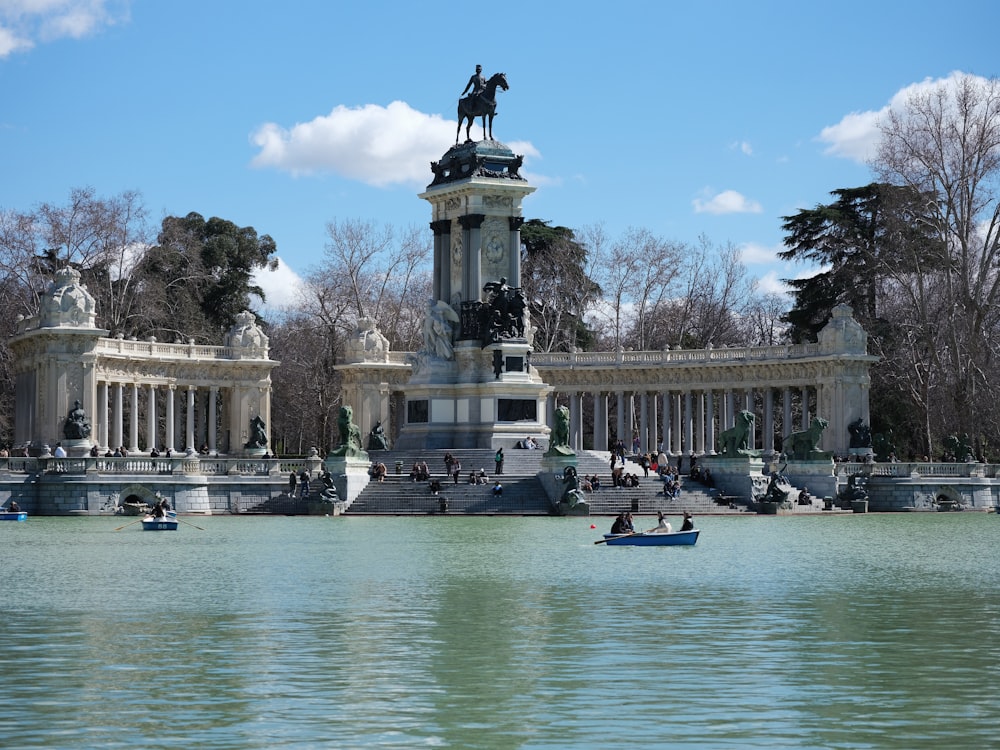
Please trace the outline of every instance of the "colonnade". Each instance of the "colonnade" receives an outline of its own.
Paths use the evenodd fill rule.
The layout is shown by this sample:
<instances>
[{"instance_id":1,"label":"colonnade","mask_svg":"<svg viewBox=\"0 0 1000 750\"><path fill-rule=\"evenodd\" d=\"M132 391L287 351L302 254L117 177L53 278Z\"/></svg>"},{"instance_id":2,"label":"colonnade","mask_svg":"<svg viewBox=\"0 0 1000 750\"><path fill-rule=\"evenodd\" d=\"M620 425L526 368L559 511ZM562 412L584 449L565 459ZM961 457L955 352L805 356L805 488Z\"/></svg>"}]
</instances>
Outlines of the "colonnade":
<instances>
[{"instance_id":1,"label":"colonnade","mask_svg":"<svg viewBox=\"0 0 1000 750\"><path fill-rule=\"evenodd\" d=\"M200 387L193 384L188 385L100 381L97 385L97 404L92 425L94 430L93 441L102 452L121 447L130 453L149 452L153 447L162 453L168 450L190 452L204 448L210 453L229 452L233 449L227 430L220 438L220 424L225 424L225 398L231 389L224 389L218 386Z\"/></svg>"},{"instance_id":2,"label":"colonnade","mask_svg":"<svg viewBox=\"0 0 1000 750\"><path fill-rule=\"evenodd\" d=\"M817 401L816 387L797 387L742 389L630 390L571 390L555 391L548 396L547 409L551 425L553 411L560 405L568 405L570 412L570 444L576 451L591 447L603 451L620 439L630 451L636 438L640 453L663 450L668 455L715 454L718 434L735 424L735 413L745 410L755 414L754 433L749 447L770 452L775 450L777 439L794 431L807 429ZM584 425L587 413L592 417L591 440L586 442Z\"/></svg>"}]
</instances>

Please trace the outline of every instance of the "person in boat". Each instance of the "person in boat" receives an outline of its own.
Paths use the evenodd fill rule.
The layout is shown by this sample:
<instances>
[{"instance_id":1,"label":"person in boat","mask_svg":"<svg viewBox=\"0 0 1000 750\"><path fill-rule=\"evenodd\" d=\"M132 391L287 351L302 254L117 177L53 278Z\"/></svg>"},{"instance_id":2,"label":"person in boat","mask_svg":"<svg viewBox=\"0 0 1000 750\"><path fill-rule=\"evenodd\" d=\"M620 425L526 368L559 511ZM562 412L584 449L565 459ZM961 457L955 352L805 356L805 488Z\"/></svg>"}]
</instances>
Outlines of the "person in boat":
<instances>
[{"instance_id":1,"label":"person in boat","mask_svg":"<svg viewBox=\"0 0 1000 750\"><path fill-rule=\"evenodd\" d=\"M666 521L662 511L658 511L658 525L645 533L672 533L672 527L670 523Z\"/></svg>"},{"instance_id":2,"label":"person in boat","mask_svg":"<svg viewBox=\"0 0 1000 750\"><path fill-rule=\"evenodd\" d=\"M612 525L610 533L613 534L619 534L628 533L624 530L625 526L625 513L621 512L616 518Z\"/></svg>"},{"instance_id":3,"label":"person in boat","mask_svg":"<svg viewBox=\"0 0 1000 750\"><path fill-rule=\"evenodd\" d=\"M14 500L11 500L6 511L14 513L20 512L20 508L18 503Z\"/></svg>"},{"instance_id":4,"label":"person in boat","mask_svg":"<svg viewBox=\"0 0 1000 750\"><path fill-rule=\"evenodd\" d=\"M684 513L684 520L681 529L682 532L686 531L690 531L694 529L692 514L686 511Z\"/></svg>"},{"instance_id":5,"label":"person in boat","mask_svg":"<svg viewBox=\"0 0 1000 750\"><path fill-rule=\"evenodd\" d=\"M626 511L625 516L626 529L627 533L635 533L634 519L631 512Z\"/></svg>"},{"instance_id":6,"label":"person in boat","mask_svg":"<svg viewBox=\"0 0 1000 750\"><path fill-rule=\"evenodd\" d=\"M166 517L166 511L164 506L165 502L164 500L158 500L153 507L152 514L154 518L160 519Z\"/></svg>"}]
</instances>

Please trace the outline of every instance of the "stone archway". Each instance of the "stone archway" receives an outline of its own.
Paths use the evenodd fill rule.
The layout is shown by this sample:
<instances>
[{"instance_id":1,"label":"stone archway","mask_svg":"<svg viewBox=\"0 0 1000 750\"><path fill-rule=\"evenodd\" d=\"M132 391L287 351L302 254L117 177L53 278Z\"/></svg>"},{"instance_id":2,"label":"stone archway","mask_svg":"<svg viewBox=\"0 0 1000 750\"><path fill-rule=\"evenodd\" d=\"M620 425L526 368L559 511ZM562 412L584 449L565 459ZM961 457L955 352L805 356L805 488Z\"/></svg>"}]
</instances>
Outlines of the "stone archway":
<instances>
[{"instance_id":1,"label":"stone archway","mask_svg":"<svg viewBox=\"0 0 1000 750\"><path fill-rule=\"evenodd\" d=\"M964 509L964 504L962 494L952 486L944 486L937 489L934 495L934 504L939 511L959 511Z\"/></svg>"}]
</instances>

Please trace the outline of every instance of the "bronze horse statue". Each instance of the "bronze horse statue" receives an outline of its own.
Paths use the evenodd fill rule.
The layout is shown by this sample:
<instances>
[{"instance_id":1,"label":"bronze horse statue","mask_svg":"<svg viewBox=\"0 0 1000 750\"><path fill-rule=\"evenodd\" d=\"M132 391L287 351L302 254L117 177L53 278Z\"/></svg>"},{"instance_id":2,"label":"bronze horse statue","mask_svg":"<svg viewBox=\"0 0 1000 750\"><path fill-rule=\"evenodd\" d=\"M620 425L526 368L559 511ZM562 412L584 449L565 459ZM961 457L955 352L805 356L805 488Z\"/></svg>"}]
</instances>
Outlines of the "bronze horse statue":
<instances>
[{"instance_id":1,"label":"bronze horse statue","mask_svg":"<svg viewBox=\"0 0 1000 750\"><path fill-rule=\"evenodd\" d=\"M498 86L506 92L509 88L504 72L499 72L490 77L481 93L477 95L470 95L460 99L458 105L458 126L456 134L456 145L458 142L463 121L468 119L467 132L467 141L471 141L470 131L475 118L481 116L483 120L484 140L487 136L487 115L489 119L489 139L492 140L492 124L496 111L496 90Z\"/></svg>"}]
</instances>

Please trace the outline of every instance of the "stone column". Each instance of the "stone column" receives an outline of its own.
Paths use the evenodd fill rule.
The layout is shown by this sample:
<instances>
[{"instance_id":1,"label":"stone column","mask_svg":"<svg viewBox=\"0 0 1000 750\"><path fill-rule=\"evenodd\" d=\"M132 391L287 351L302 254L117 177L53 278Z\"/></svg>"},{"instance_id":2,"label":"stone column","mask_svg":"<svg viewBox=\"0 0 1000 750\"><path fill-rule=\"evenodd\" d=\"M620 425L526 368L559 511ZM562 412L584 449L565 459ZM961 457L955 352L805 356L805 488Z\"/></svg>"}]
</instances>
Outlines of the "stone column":
<instances>
[{"instance_id":1,"label":"stone column","mask_svg":"<svg viewBox=\"0 0 1000 750\"><path fill-rule=\"evenodd\" d=\"M809 394L807 386L802 386L801 391L801 425L800 429L804 431L809 429L810 424L809 401Z\"/></svg>"},{"instance_id":2,"label":"stone column","mask_svg":"<svg viewBox=\"0 0 1000 750\"><path fill-rule=\"evenodd\" d=\"M671 403L673 396L668 390L662 394L663 407L662 414L662 439L660 445L662 450L666 455L670 455L672 451L671 446L672 433L671 414Z\"/></svg>"},{"instance_id":3,"label":"stone column","mask_svg":"<svg viewBox=\"0 0 1000 750\"><path fill-rule=\"evenodd\" d=\"M434 235L434 242L433 251L434 255L433 266L434 270L433 285L433 296L435 300L443 300L451 304L451 239L450 234L452 221L445 219L429 223Z\"/></svg>"},{"instance_id":4,"label":"stone column","mask_svg":"<svg viewBox=\"0 0 1000 750\"><path fill-rule=\"evenodd\" d=\"M594 450L606 450L608 442L608 410L607 397L606 393L600 392L594 392L593 397L594 430L593 437L593 446Z\"/></svg>"},{"instance_id":5,"label":"stone column","mask_svg":"<svg viewBox=\"0 0 1000 750\"><path fill-rule=\"evenodd\" d=\"M707 391L706 396L706 409L707 413L706 424L706 433L707 451L709 455L716 455L715 444L715 419L714 396L713 391Z\"/></svg>"},{"instance_id":6,"label":"stone column","mask_svg":"<svg viewBox=\"0 0 1000 750\"><path fill-rule=\"evenodd\" d=\"M682 396L680 392L673 395L674 417L673 442L673 455L680 455L682 451Z\"/></svg>"},{"instance_id":7,"label":"stone column","mask_svg":"<svg viewBox=\"0 0 1000 750\"><path fill-rule=\"evenodd\" d=\"M108 413L109 405L109 385L106 381L102 381L99 386L98 395L98 428L97 443L99 448L106 450L108 446L109 417Z\"/></svg>"},{"instance_id":8,"label":"stone column","mask_svg":"<svg viewBox=\"0 0 1000 750\"><path fill-rule=\"evenodd\" d=\"M218 452L217 441L217 416L218 386L211 386L209 391L208 426L208 440L209 450L213 453ZM268 430L270 430L270 425L268 422Z\"/></svg>"},{"instance_id":9,"label":"stone column","mask_svg":"<svg viewBox=\"0 0 1000 750\"><path fill-rule=\"evenodd\" d=\"M519 216L508 216L510 234L508 248L508 253L510 260L509 272L510 284L517 287L521 287L521 265L520 242L520 229L524 222L524 218Z\"/></svg>"},{"instance_id":10,"label":"stone column","mask_svg":"<svg viewBox=\"0 0 1000 750\"><path fill-rule=\"evenodd\" d=\"M175 437L175 385L171 384L167 386L166 397L165 424L165 450L170 450L172 454L176 450Z\"/></svg>"},{"instance_id":11,"label":"stone column","mask_svg":"<svg viewBox=\"0 0 1000 750\"><path fill-rule=\"evenodd\" d=\"M659 444L658 435L658 394L654 391L650 394L649 409L650 407L649 421L650 429L649 440L647 450L654 453L658 451Z\"/></svg>"},{"instance_id":12,"label":"stone column","mask_svg":"<svg viewBox=\"0 0 1000 750\"><path fill-rule=\"evenodd\" d=\"M147 428L147 450L150 451L157 447L158 419L157 417L156 394L156 386L151 383L148 386Z\"/></svg>"},{"instance_id":13,"label":"stone column","mask_svg":"<svg viewBox=\"0 0 1000 750\"><path fill-rule=\"evenodd\" d=\"M744 406L743 408L752 413L756 414L754 406L754 402L753 393L750 389L746 389L744 393ZM758 420L755 419L754 424L754 429L748 436L748 448L751 450L755 450L758 444L756 434L758 424Z\"/></svg>"},{"instance_id":14,"label":"stone column","mask_svg":"<svg viewBox=\"0 0 1000 750\"><path fill-rule=\"evenodd\" d=\"M485 218L485 214L469 214L458 218L459 223L463 230L463 247L465 255L463 267L464 285L466 289L465 296L467 300L478 301L482 300L481 255L481 226Z\"/></svg>"},{"instance_id":15,"label":"stone column","mask_svg":"<svg viewBox=\"0 0 1000 750\"><path fill-rule=\"evenodd\" d=\"M625 398L623 390L616 393L617 401L617 427L616 440L620 440L625 441Z\"/></svg>"},{"instance_id":16,"label":"stone column","mask_svg":"<svg viewBox=\"0 0 1000 750\"><path fill-rule=\"evenodd\" d=\"M124 413L123 412L123 396L124 384L120 382L115 384L114 399L114 409L113 418L114 430L113 434L114 442L114 448L116 449L124 445L123 430Z\"/></svg>"},{"instance_id":17,"label":"stone column","mask_svg":"<svg viewBox=\"0 0 1000 750\"><path fill-rule=\"evenodd\" d=\"M187 453L192 454L196 451L195 440L195 403L196 387L190 384L187 389L186 431L186 436L185 440L186 444L185 449Z\"/></svg>"},{"instance_id":18,"label":"stone column","mask_svg":"<svg viewBox=\"0 0 1000 750\"><path fill-rule=\"evenodd\" d=\"M773 452L775 443L774 436L774 393L772 388L766 388L764 394L764 410L763 441L763 449L767 452Z\"/></svg>"},{"instance_id":19,"label":"stone column","mask_svg":"<svg viewBox=\"0 0 1000 750\"><path fill-rule=\"evenodd\" d=\"M725 413L723 429L728 429L734 426L735 424L734 394L732 390L727 390L725 393Z\"/></svg>"},{"instance_id":20,"label":"stone column","mask_svg":"<svg viewBox=\"0 0 1000 750\"><path fill-rule=\"evenodd\" d=\"M695 449L697 453L702 455L706 453L705 438L706 429L705 410L705 391L700 391L697 395L696 409L697 411L697 438L695 442Z\"/></svg>"},{"instance_id":21,"label":"stone column","mask_svg":"<svg viewBox=\"0 0 1000 750\"><path fill-rule=\"evenodd\" d=\"M131 388L130 401L131 405L130 422L130 431L128 453L133 454L139 452L138 438L139 432L138 383L133 382L130 387Z\"/></svg>"},{"instance_id":22,"label":"stone column","mask_svg":"<svg viewBox=\"0 0 1000 750\"><path fill-rule=\"evenodd\" d=\"M648 393L644 391L640 393L640 411L639 420L640 424L639 433L640 442L639 449L639 454L648 453L649 414Z\"/></svg>"},{"instance_id":23,"label":"stone column","mask_svg":"<svg viewBox=\"0 0 1000 750\"><path fill-rule=\"evenodd\" d=\"M682 447L682 453L693 453L694 449L693 438L693 426L694 422L693 415L693 400L691 391L684 391L684 444Z\"/></svg>"},{"instance_id":24,"label":"stone column","mask_svg":"<svg viewBox=\"0 0 1000 750\"><path fill-rule=\"evenodd\" d=\"M786 386L783 390L783 412L782 437L789 435L793 430L792 421L792 395L791 388Z\"/></svg>"}]
</instances>

